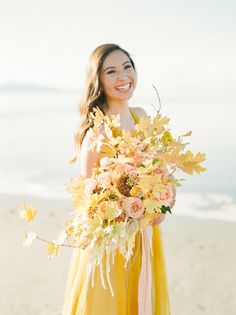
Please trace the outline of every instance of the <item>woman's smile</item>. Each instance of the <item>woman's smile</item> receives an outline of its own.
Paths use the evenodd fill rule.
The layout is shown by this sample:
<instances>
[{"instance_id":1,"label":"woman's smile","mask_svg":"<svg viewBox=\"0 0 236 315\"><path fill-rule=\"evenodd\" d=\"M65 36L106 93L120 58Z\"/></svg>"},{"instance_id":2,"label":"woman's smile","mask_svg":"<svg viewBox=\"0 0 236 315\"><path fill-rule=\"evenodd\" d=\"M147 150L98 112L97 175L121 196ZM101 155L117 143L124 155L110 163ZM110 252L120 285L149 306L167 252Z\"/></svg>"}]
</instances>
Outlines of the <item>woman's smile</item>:
<instances>
[{"instance_id":1,"label":"woman's smile","mask_svg":"<svg viewBox=\"0 0 236 315\"><path fill-rule=\"evenodd\" d=\"M124 85L117 86L116 89L117 90L121 93L126 93L130 91L131 87L131 82L128 83Z\"/></svg>"}]
</instances>

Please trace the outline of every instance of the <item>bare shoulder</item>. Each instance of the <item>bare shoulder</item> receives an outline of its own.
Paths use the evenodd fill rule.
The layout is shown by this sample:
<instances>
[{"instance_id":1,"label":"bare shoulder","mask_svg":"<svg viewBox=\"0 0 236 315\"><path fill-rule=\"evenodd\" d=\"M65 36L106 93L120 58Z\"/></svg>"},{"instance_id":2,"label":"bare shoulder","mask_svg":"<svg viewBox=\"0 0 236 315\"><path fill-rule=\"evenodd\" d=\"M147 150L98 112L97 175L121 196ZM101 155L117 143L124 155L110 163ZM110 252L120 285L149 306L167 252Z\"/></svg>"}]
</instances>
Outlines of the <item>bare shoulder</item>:
<instances>
[{"instance_id":1,"label":"bare shoulder","mask_svg":"<svg viewBox=\"0 0 236 315\"><path fill-rule=\"evenodd\" d=\"M132 108L136 114L140 117L145 116L143 117L148 117L149 116L145 110L141 107L132 107Z\"/></svg>"}]
</instances>

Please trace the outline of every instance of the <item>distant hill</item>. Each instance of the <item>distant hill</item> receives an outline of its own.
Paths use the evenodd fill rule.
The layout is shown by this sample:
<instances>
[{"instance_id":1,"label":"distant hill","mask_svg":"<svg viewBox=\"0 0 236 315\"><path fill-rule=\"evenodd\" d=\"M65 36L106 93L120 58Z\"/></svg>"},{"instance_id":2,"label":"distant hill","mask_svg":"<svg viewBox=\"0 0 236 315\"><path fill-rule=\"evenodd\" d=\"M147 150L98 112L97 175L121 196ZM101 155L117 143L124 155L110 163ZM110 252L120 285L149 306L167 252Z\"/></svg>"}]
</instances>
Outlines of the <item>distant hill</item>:
<instances>
[{"instance_id":1,"label":"distant hill","mask_svg":"<svg viewBox=\"0 0 236 315\"><path fill-rule=\"evenodd\" d=\"M69 89L70 88L65 88L49 86L45 85L46 86L34 84L25 84L13 83L9 82L9 83L0 84L0 92L33 92L31 93L38 92L78 92L80 91L79 87L78 89L73 88Z\"/></svg>"}]
</instances>

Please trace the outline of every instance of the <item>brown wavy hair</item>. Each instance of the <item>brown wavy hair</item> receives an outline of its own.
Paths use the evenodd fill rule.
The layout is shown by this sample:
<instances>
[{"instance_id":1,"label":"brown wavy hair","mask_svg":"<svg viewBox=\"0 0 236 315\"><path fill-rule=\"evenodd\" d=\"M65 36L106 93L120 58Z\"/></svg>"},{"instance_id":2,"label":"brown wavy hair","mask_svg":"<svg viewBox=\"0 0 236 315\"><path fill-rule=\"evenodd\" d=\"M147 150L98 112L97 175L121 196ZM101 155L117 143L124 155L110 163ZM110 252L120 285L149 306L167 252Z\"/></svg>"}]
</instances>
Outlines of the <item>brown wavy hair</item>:
<instances>
[{"instance_id":1,"label":"brown wavy hair","mask_svg":"<svg viewBox=\"0 0 236 315\"><path fill-rule=\"evenodd\" d=\"M102 111L105 116L107 107L105 95L101 86L100 79L101 69L104 61L107 56L112 52L116 50L120 50L126 54L130 60L132 67L136 71L135 65L129 53L118 45L111 43L107 44L103 44L94 49L90 55L87 69L85 83L80 102L78 108L80 119L79 125L75 128L74 136L75 152L69 163L73 163L77 160L80 149L84 138L88 129L94 125L90 113L93 112L93 108L98 107Z\"/></svg>"}]
</instances>

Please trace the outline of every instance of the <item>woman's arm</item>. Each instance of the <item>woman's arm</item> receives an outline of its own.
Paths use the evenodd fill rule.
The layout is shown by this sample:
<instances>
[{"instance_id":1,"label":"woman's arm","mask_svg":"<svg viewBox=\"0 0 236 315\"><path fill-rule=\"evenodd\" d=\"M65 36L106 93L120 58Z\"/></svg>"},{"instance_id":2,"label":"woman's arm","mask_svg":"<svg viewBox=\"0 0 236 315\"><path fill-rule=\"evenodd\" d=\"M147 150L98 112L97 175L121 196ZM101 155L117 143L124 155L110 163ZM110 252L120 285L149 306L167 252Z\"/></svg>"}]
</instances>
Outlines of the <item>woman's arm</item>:
<instances>
[{"instance_id":1,"label":"woman's arm","mask_svg":"<svg viewBox=\"0 0 236 315\"><path fill-rule=\"evenodd\" d=\"M86 134L84 138L81 146L80 155L79 162L80 160L80 175L84 176L85 177L91 177L93 167L95 167L96 163L99 162L99 155L97 151L96 152L96 147L95 145L93 149L89 148L89 142L91 141L88 135Z\"/></svg>"}]
</instances>

